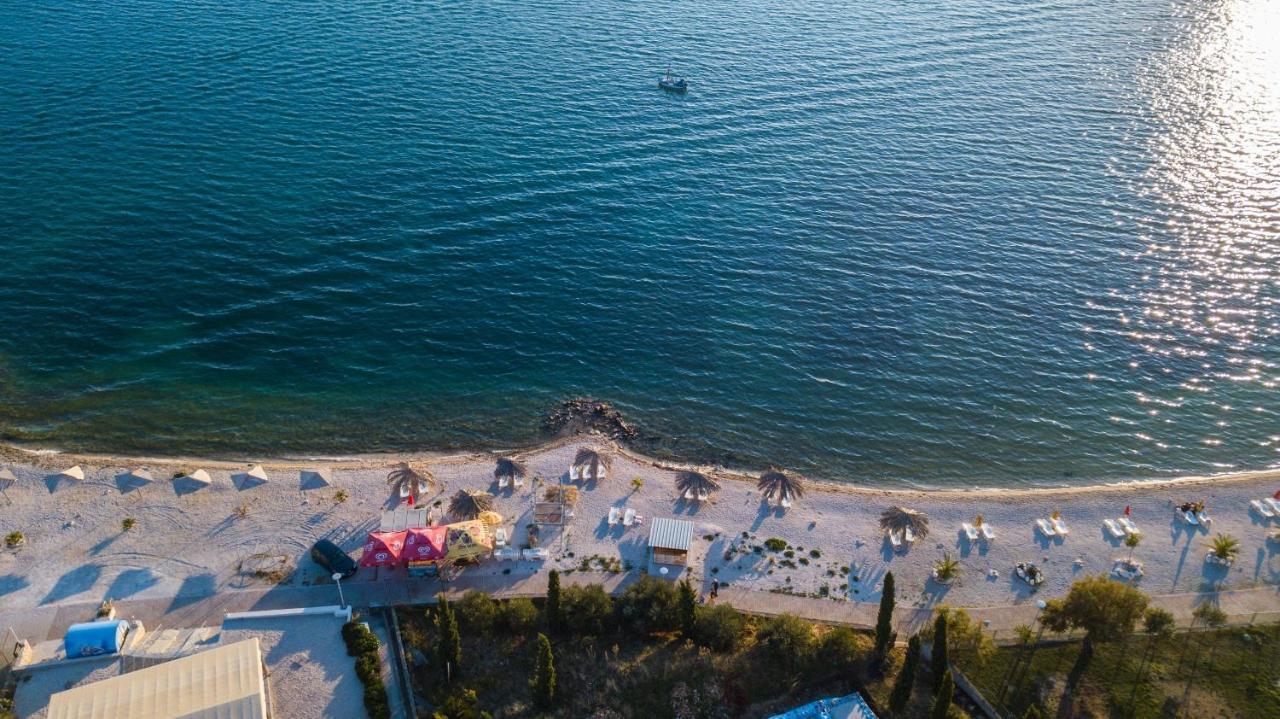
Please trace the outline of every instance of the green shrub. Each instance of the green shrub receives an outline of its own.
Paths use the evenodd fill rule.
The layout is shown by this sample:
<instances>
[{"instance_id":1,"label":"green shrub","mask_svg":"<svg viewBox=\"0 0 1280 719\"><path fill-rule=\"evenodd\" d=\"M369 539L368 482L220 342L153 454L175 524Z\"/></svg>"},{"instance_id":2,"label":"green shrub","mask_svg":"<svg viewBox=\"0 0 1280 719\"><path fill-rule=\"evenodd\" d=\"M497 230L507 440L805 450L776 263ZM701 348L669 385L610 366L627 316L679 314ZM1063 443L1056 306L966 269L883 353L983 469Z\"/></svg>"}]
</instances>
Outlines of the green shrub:
<instances>
[{"instance_id":1,"label":"green shrub","mask_svg":"<svg viewBox=\"0 0 1280 719\"><path fill-rule=\"evenodd\" d=\"M499 608L497 619L498 625L511 634L524 636L535 630L539 623L539 612L531 600L527 598L515 598L503 602Z\"/></svg>"},{"instance_id":2,"label":"green shrub","mask_svg":"<svg viewBox=\"0 0 1280 719\"><path fill-rule=\"evenodd\" d=\"M378 655L375 653L363 653L356 658L355 669L357 676L363 684L369 685L375 681L381 681L381 667Z\"/></svg>"},{"instance_id":3,"label":"green shrub","mask_svg":"<svg viewBox=\"0 0 1280 719\"><path fill-rule=\"evenodd\" d=\"M783 614L766 621L757 634L757 649L767 667L785 676L793 676L804 670L813 656L814 646L812 625L792 615Z\"/></svg>"},{"instance_id":4,"label":"green shrub","mask_svg":"<svg viewBox=\"0 0 1280 719\"><path fill-rule=\"evenodd\" d=\"M774 537L768 539L764 542L764 546L771 551L778 552L785 550L789 544L783 539Z\"/></svg>"},{"instance_id":5,"label":"green shrub","mask_svg":"<svg viewBox=\"0 0 1280 719\"><path fill-rule=\"evenodd\" d=\"M741 614L730 605L715 605L711 607L699 606L697 611L694 636L697 643L717 652L731 652L738 646L744 634L745 620Z\"/></svg>"},{"instance_id":6,"label":"green shrub","mask_svg":"<svg viewBox=\"0 0 1280 719\"><path fill-rule=\"evenodd\" d=\"M619 613L624 623L633 631L640 634L669 631L676 629L679 625L675 588L671 583L646 576L627 588L619 599Z\"/></svg>"},{"instance_id":7,"label":"green shrub","mask_svg":"<svg viewBox=\"0 0 1280 719\"><path fill-rule=\"evenodd\" d=\"M819 642L817 652L818 661L822 670L838 674L847 674L852 670L868 647L867 640L849 627L836 627L826 632Z\"/></svg>"},{"instance_id":8,"label":"green shrub","mask_svg":"<svg viewBox=\"0 0 1280 719\"><path fill-rule=\"evenodd\" d=\"M390 719L390 712L385 687L379 680L378 682L365 685L363 695L365 709L371 719Z\"/></svg>"},{"instance_id":9,"label":"green shrub","mask_svg":"<svg viewBox=\"0 0 1280 719\"><path fill-rule=\"evenodd\" d=\"M349 656L357 656L367 653L376 653L380 644L376 636L362 623L354 620L343 625L341 632Z\"/></svg>"},{"instance_id":10,"label":"green shrub","mask_svg":"<svg viewBox=\"0 0 1280 719\"><path fill-rule=\"evenodd\" d=\"M498 609L494 601L485 593L475 590L470 590L454 605L454 609L463 626L473 633L482 634L489 633L492 629L498 613Z\"/></svg>"},{"instance_id":11,"label":"green shrub","mask_svg":"<svg viewBox=\"0 0 1280 719\"><path fill-rule=\"evenodd\" d=\"M569 586L562 591L562 613L567 631L592 636L604 635L610 627L613 617L613 600L599 584L587 586Z\"/></svg>"},{"instance_id":12,"label":"green shrub","mask_svg":"<svg viewBox=\"0 0 1280 719\"><path fill-rule=\"evenodd\" d=\"M12 531L5 537L5 543L8 548L15 548L21 545L25 541L25 537L21 531Z\"/></svg>"}]
</instances>

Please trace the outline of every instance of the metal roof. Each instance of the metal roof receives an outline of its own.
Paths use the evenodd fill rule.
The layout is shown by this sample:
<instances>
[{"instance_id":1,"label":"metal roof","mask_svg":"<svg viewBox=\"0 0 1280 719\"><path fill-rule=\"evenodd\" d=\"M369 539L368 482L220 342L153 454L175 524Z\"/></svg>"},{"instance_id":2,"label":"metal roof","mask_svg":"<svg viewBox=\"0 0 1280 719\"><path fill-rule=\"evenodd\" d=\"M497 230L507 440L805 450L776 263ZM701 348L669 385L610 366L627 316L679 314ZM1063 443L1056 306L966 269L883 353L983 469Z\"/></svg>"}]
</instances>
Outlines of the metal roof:
<instances>
[{"instance_id":1,"label":"metal roof","mask_svg":"<svg viewBox=\"0 0 1280 719\"><path fill-rule=\"evenodd\" d=\"M125 717L132 719L265 719L267 715L265 682L258 639L254 638L212 649L118 676L53 694L50 699L47 719L114 719Z\"/></svg>"},{"instance_id":2,"label":"metal roof","mask_svg":"<svg viewBox=\"0 0 1280 719\"><path fill-rule=\"evenodd\" d=\"M693 522L666 518L655 518L651 526L649 540L650 547L687 551L691 548L694 525Z\"/></svg>"}]
</instances>

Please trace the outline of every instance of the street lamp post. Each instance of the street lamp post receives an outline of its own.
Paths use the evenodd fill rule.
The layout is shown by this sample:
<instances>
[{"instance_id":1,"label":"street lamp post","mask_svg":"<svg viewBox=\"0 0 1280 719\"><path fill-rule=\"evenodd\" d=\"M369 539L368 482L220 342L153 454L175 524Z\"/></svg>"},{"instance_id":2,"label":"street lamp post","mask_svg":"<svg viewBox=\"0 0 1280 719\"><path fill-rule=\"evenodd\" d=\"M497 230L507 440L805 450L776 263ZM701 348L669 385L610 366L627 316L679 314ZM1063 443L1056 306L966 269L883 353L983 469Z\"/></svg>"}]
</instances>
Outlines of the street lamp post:
<instances>
[{"instance_id":1,"label":"street lamp post","mask_svg":"<svg viewBox=\"0 0 1280 719\"><path fill-rule=\"evenodd\" d=\"M332 574L332 579L336 582L340 599L340 608L345 609L345 599L344 599L341 587L341 582L342 574L336 572Z\"/></svg>"}]
</instances>

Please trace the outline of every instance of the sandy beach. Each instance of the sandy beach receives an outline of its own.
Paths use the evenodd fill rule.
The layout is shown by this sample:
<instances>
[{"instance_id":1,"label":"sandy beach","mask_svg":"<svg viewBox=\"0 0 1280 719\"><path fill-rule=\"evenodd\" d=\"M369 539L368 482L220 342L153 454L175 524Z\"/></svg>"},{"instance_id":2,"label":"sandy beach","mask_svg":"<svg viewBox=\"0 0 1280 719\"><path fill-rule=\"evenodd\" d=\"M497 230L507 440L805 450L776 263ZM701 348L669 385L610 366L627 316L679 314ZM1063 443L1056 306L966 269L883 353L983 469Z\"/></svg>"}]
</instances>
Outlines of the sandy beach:
<instances>
[{"instance_id":1,"label":"sandy beach","mask_svg":"<svg viewBox=\"0 0 1280 719\"><path fill-rule=\"evenodd\" d=\"M4 448L0 466L11 467L18 479L0 499L0 533L22 532L22 546L0 549L0 613L96 601L193 596L271 586L274 580L252 576L248 568L276 560L285 568L284 586L303 586L330 581L305 555L316 538L330 538L354 555L392 500L385 478L389 468L403 459L423 463L441 483L421 504L432 506L463 487L493 492L514 544L524 543L535 497L548 484L564 481L577 448L588 445L607 447L614 460L609 479L584 485L573 522L560 533L542 534L552 560L542 563L489 561L464 573L516 581L553 566L562 570L602 569L596 558L615 559L637 573L646 567L647 525L627 528L606 523L610 506L628 506L647 519L676 516L696 523L692 575L706 587L715 579L741 590L827 597L837 601L877 601L884 573L895 573L900 605L989 607L1022 604L1063 594L1076 577L1105 572L1131 551L1105 532L1102 523L1129 508L1144 537L1132 556L1146 565L1138 586L1152 595L1248 588L1280 584L1280 552L1266 538L1280 523L1251 513L1249 500L1271 496L1280 486L1280 472L1267 472L1144 483L1035 490L902 491L813 482L789 511L763 504L751 476L717 472L723 488L706 503L684 502L673 485L676 466L627 453L601 440L580 437L517 453L533 475L521 490L499 490L493 477L494 454L391 456L263 461L271 481L241 492L229 478L256 463L71 455ZM878 526L881 511L899 504L928 514L930 533L907 550L893 551ZM1229 569L1205 562L1208 540L1219 532L1240 540L1240 556ZM1203 500L1213 520L1210 528L1189 527L1174 516L1176 503ZM962 576L946 587L930 580L933 563L946 554L961 560ZM209 486L181 495L170 477L201 467L213 478ZM1032 522L1057 510L1071 530L1066 537L1044 538ZM995 531L995 540L970 543L960 528L980 513ZM1017 562L1036 562L1047 576L1037 591L1013 576ZM302 490L300 469L330 468L332 486ZM352 582L408 582L403 571L363 570ZM137 489L127 488L120 475L133 468L151 469L156 481ZM76 464L84 468L84 481L55 480L54 473ZM770 537L785 540L791 555L762 547ZM137 522L128 532L121 528L125 517Z\"/></svg>"}]
</instances>

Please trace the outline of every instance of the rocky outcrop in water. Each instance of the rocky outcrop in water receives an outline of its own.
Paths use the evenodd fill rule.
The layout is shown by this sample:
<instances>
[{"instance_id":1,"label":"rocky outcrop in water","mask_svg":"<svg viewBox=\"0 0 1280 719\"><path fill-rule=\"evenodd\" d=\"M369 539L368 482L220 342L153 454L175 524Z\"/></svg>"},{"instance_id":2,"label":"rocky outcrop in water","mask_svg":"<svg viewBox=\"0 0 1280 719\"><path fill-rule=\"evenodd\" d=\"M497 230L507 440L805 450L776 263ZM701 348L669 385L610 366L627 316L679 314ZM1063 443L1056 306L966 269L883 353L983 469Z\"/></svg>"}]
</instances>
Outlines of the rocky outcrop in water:
<instances>
[{"instance_id":1,"label":"rocky outcrop in water","mask_svg":"<svg viewBox=\"0 0 1280 719\"><path fill-rule=\"evenodd\" d=\"M546 433L558 436L569 436L593 431L598 432L614 440L623 441L635 440L639 431L623 419L621 413L609 403L588 398L573 398L562 402L551 410L543 419L543 428Z\"/></svg>"}]
</instances>

